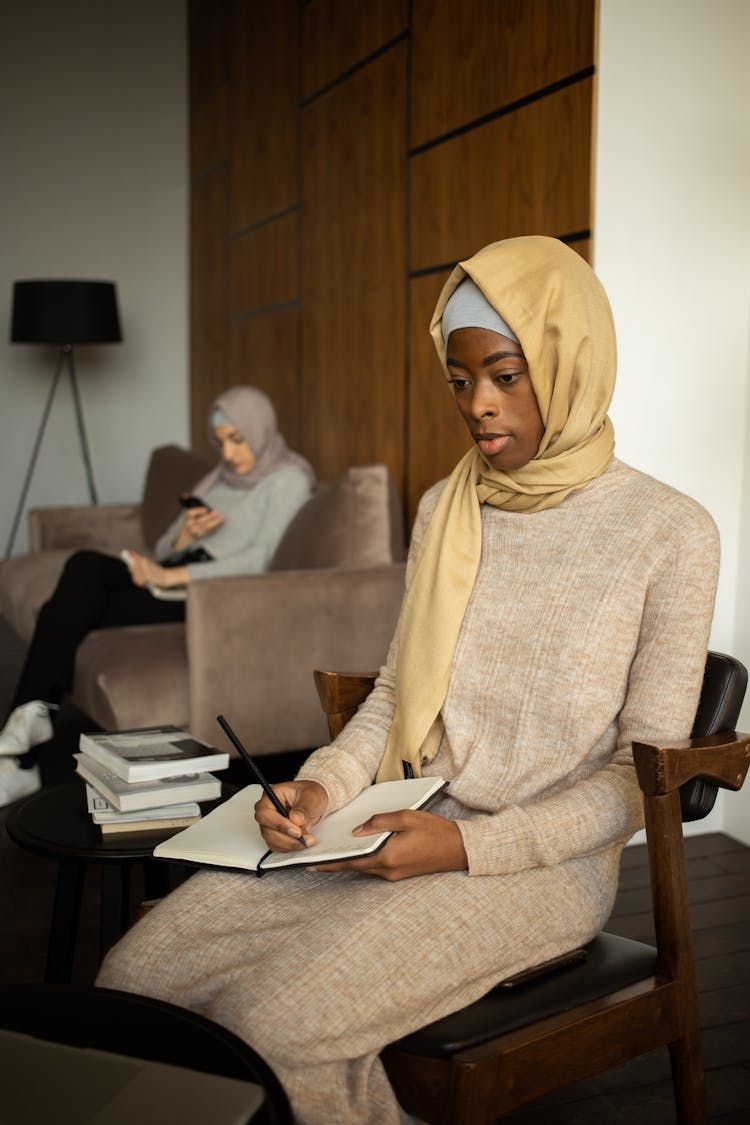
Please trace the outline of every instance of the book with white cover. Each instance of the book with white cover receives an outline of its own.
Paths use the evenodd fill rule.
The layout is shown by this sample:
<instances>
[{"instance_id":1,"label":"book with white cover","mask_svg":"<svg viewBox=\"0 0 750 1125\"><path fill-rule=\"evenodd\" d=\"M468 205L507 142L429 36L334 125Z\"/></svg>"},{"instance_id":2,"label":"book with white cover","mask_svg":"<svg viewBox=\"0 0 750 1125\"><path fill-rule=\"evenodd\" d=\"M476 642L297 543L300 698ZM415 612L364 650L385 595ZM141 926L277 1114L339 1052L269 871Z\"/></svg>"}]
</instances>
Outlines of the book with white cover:
<instances>
[{"instance_id":1,"label":"book with white cover","mask_svg":"<svg viewBox=\"0 0 750 1125\"><path fill-rule=\"evenodd\" d=\"M78 753L74 755L77 773L81 776L118 811L142 810L192 801L200 802L218 799L221 794L221 781L208 773L204 773L162 780L128 783L86 755Z\"/></svg>"},{"instance_id":2,"label":"book with white cover","mask_svg":"<svg viewBox=\"0 0 750 1125\"><path fill-rule=\"evenodd\" d=\"M187 597L187 586L166 587L153 584L149 584L148 589L151 594L158 599L166 601L186 601Z\"/></svg>"},{"instance_id":3,"label":"book with white cover","mask_svg":"<svg viewBox=\"0 0 750 1125\"><path fill-rule=\"evenodd\" d=\"M161 804L152 809L136 809L132 812L118 812L101 793L98 793L88 781L85 785L85 805L91 814L92 821L101 828L102 832L111 831L121 827L136 830L141 827L178 828L185 828L200 817L200 805L195 801L184 801L180 804Z\"/></svg>"},{"instance_id":4,"label":"book with white cover","mask_svg":"<svg viewBox=\"0 0 750 1125\"><path fill-rule=\"evenodd\" d=\"M104 835L142 834L147 833L153 836L156 832L159 836L168 831L175 832L188 826L200 820L200 810L197 815L191 816L163 817L159 819L125 819L121 822L111 821L101 823L97 826Z\"/></svg>"},{"instance_id":5,"label":"book with white cover","mask_svg":"<svg viewBox=\"0 0 750 1125\"><path fill-rule=\"evenodd\" d=\"M379 783L365 789L347 805L325 817L313 830L317 843L311 847L282 853L269 850L254 815L254 806L263 793L260 785L248 785L199 821L155 847L153 855L158 858L180 860L202 866L219 867L263 873L267 870L352 859L371 854L384 844L392 832L388 831L366 836L352 836L352 830L374 814L422 808L445 784L442 778L427 777Z\"/></svg>"},{"instance_id":6,"label":"book with white cover","mask_svg":"<svg viewBox=\"0 0 750 1125\"><path fill-rule=\"evenodd\" d=\"M190 733L172 725L158 727L137 729L127 731L80 734L79 749L127 782L174 777L225 769L230 762L227 751L220 751L193 737Z\"/></svg>"}]
</instances>

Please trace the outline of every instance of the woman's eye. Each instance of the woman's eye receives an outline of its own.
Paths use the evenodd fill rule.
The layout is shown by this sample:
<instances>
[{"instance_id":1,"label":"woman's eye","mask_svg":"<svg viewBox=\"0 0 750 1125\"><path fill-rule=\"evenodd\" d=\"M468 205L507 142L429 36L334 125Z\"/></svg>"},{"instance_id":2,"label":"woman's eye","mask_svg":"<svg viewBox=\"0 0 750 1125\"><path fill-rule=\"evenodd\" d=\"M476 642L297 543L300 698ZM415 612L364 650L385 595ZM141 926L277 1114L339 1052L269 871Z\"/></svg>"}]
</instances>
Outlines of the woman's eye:
<instances>
[{"instance_id":1,"label":"woman's eye","mask_svg":"<svg viewBox=\"0 0 750 1125\"><path fill-rule=\"evenodd\" d=\"M495 376L497 382L503 386L512 386L521 378L522 372L503 372Z\"/></svg>"},{"instance_id":2,"label":"woman's eye","mask_svg":"<svg viewBox=\"0 0 750 1125\"><path fill-rule=\"evenodd\" d=\"M463 390L469 385L468 380L456 377L448 379L455 393Z\"/></svg>"}]
</instances>

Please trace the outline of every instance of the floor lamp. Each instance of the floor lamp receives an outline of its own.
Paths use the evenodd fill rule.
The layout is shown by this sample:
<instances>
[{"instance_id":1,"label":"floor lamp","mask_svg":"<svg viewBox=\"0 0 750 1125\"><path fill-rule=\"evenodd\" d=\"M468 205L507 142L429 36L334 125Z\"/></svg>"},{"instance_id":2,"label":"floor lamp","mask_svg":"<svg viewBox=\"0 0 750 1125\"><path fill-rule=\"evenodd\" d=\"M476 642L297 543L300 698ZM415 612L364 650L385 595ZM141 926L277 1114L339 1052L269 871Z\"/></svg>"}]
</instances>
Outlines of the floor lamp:
<instances>
[{"instance_id":1,"label":"floor lamp","mask_svg":"<svg viewBox=\"0 0 750 1125\"><path fill-rule=\"evenodd\" d=\"M63 370L67 370L73 398L82 457L87 478L91 504L98 503L74 362L74 344L120 343L121 338L115 283L101 281L44 280L27 280L14 282L11 336L11 343L57 344L61 350L32 451L6 550L6 559L10 556L58 383Z\"/></svg>"}]
</instances>

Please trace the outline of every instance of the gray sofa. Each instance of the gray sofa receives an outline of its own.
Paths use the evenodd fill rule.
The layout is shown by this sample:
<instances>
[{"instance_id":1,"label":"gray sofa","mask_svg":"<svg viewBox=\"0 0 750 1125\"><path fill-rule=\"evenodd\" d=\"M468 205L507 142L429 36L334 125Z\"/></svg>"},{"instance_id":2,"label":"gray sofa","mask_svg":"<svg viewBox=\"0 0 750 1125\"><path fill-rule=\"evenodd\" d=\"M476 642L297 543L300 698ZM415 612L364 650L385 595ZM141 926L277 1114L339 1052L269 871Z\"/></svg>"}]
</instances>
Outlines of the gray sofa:
<instances>
[{"instance_id":1,"label":"gray sofa","mask_svg":"<svg viewBox=\"0 0 750 1125\"><path fill-rule=\"evenodd\" d=\"M311 747L326 741L326 727L311 677L315 666L357 671L377 668L384 659L398 616L404 580L403 522L398 495L385 465L351 467L335 481L323 483L289 525L267 574L196 581L188 589L185 623L105 629L91 633L79 648L72 696L75 703L101 728L118 729L164 723L187 725L198 736L227 747L214 716L223 712L251 750L259 755ZM22 638L28 640L38 611L53 589L64 560L76 549L90 547L115 553L126 547L147 551L175 513L178 492L189 489L206 470L205 461L176 446L164 446L153 452L140 503L34 510L29 515L30 551L0 563L0 612Z\"/></svg>"}]
</instances>

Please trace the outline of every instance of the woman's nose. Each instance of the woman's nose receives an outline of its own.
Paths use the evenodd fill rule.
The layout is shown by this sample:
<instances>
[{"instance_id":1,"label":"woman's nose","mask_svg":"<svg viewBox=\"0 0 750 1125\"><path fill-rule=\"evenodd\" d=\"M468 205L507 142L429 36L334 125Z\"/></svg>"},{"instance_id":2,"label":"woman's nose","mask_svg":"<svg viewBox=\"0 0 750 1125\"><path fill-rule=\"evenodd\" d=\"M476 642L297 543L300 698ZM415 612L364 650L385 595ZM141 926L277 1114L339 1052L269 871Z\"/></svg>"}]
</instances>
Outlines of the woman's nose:
<instances>
[{"instance_id":1,"label":"woman's nose","mask_svg":"<svg viewBox=\"0 0 750 1125\"><path fill-rule=\"evenodd\" d=\"M497 406L496 399L491 389L483 385L477 385L472 398L471 409L472 416L477 419L496 416L497 411Z\"/></svg>"}]
</instances>

